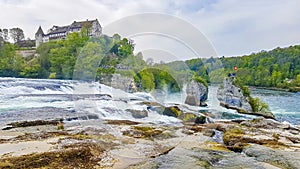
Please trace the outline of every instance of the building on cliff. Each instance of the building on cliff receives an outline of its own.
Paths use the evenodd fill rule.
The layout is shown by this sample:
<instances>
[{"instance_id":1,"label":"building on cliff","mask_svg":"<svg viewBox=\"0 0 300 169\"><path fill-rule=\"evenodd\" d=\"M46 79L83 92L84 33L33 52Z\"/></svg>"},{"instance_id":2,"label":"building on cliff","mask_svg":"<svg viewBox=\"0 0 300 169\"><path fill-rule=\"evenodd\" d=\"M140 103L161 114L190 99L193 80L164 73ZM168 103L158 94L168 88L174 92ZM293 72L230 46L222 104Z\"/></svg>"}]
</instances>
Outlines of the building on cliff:
<instances>
[{"instance_id":1,"label":"building on cliff","mask_svg":"<svg viewBox=\"0 0 300 169\"><path fill-rule=\"evenodd\" d=\"M84 27L86 28L89 35L89 36L93 37L97 37L101 36L102 32L102 28L100 24L97 19L93 20L80 21L80 22L75 21L71 24L66 26L55 26L55 25L47 31L46 35L42 30L41 25L38 29L35 35L35 37L36 47L37 47L42 43L47 42L53 40L64 39L66 38L68 34L75 32L80 32Z\"/></svg>"}]
</instances>

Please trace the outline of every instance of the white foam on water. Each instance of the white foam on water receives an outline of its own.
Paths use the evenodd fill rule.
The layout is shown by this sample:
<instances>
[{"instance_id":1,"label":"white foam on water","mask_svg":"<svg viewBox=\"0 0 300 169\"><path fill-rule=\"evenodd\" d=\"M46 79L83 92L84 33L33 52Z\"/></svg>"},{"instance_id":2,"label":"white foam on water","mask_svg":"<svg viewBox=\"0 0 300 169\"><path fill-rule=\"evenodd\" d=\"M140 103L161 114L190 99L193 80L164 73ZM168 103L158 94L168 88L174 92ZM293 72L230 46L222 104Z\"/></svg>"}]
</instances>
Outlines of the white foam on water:
<instances>
[{"instance_id":1,"label":"white foam on water","mask_svg":"<svg viewBox=\"0 0 300 169\"><path fill-rule=\"evenodd\" d=\"M7 100L1 103L0 104L0 113L4 111L11 110L17 110L31 108L53 107L60 108L66 108L73 107L73 101L61 100L57 98L55 99L48 97L35 97L33 96L29 97L25 96L21 96L16 98Z\"/></svg>"},{"instance_id":2,"label":"white foam on water","mask_svg":"<svg viewBox=\"0 0 300 169\"><path fill-rule=\"evenodd\" d=\"M10 78L0 78L0 94L9 95L31 94L71 94L72 92L72 82L70 81L54 80L31 79Z\"/></svg>"}]
</instances>

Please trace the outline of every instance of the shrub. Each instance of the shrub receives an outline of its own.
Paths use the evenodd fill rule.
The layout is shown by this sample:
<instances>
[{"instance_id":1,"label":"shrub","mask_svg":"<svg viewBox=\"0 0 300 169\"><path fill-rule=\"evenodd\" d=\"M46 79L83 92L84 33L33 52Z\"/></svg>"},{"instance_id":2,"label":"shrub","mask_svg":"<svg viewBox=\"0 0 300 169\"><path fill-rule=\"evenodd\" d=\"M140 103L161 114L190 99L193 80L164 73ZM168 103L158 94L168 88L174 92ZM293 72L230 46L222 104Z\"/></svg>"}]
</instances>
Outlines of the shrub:
<instances>
[{"instance_id":1,"label":"shrub","mask_svg":"<svg viewBox=\"0 0 300 169\"><path fill-rule=\"evenodd\" d=\"M253 98L251 96L249 102L251 106L253 111L256 112L268 112L270 111L269 107L266 103L262 101L258 98Z\"/></svg>"},{"instance_id":2,"label":"shrub","mask_svg":"<svg viewBox=\"0 0 300 169\"><path fill-rule=\"evenodd\" d=\"M194 75L192 78L192 80L194 80L199 83L201 83L205 86L208 87L208 82L207 84L206 80L199 76L195 74Z\"/></svg>"}]
</instances>

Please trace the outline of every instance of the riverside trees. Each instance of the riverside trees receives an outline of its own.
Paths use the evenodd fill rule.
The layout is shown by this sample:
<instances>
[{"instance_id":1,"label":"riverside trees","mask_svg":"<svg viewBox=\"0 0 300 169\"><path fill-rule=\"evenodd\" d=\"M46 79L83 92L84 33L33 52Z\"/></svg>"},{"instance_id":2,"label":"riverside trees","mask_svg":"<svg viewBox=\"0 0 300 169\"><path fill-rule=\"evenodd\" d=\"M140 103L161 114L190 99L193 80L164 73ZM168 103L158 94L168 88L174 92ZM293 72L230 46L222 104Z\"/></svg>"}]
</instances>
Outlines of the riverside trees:
<instances>
[{"instance_id":1,"label":"riverside trees","mask_svg":"<svg viewBox=\"0 0 300 169\"><path fill-rule=\"evenodd\" d=\"M231 71L234 66L238 66L239 70L236 72L238 76L244 84L253 86L268 87L286 88L292 90L296 87L300 87L300 83L297 83L298 76L300 76L300 45L296 45L285 48L277 48L270 51L263 51L256 53L239 57L224 58L222 62L226 72Z\"/></svg>"},{"instance_id":2,"label":"riverside trees","mask_svg":"<svg viewBox=\"0 0 300 169\"><path fill-rule=\"evenodd\" d=\"M89 38L85 31L69 34L65 40L50 41L42 44L36 49L37 57L22 58L16 54L17 46L8 42L9 35L9 29L0 29L0 76L8 76L34 78L48 78L73 79L74 72L79 74L86 79L103 74L111 74L116 73L135 76L135 80L145 85L143 88L153 88L153 83L149 83L149 78L142 75L152 74L154 77L155 88L165 86L165 84L171 82L170 77L160 71L155 71L149 68L153 67L158 70L166 70L178 79L184 79L187 72L193 75L194 73L202 78L207 82L215 83L222 82L223 78L228 72L232 72L235 65L239 68L236 74L241 80L244 85L270 87L286 88L292 90L300 90L300 46L293 46L286 48L279 48L269 51L263 51L244 56L227 58L224 57L203 59L199 58L185 61L178 61L169 63L153 64L147 64L143 59L141 54L133 55L134 45L132 41L126 38L122 38L117 34L112 37L105 36ZM12 28L10 32L20 32L13 39L17 41L23 38L21 31L17 28ZM131 69L119 71L116 67L120 67L120 65ZM170 85L176 91L177 85ZM89 73L93 69L95 73Z\"/></svg>"}]
</instances>

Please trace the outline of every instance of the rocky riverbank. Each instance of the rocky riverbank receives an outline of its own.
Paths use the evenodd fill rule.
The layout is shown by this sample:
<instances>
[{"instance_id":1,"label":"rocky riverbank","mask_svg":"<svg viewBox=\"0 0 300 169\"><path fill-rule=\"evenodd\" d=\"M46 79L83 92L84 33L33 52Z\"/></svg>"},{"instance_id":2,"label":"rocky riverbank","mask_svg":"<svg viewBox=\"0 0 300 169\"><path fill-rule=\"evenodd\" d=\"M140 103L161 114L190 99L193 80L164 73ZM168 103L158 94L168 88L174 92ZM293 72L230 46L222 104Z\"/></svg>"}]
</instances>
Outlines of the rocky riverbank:
<instances>
[{"instance_id":1,"label":"rocky riverbank","mask_svg":"<svg viewBox=\"0 0 300 169\"><path fill-rule=\"evenodd\" d=\"M183 122L181 126L163 125L137 122L126 120L104 120L98 119L55 123L52 121L47 122L43 121L20 122L12 128L1 130L0 143L0 168L10 169L15 168L144 168L256 168L299 168L300 164L300 131L298 127L280 123L270 119L259 118L257 119L242 121L222 121L201 124L189 121Z\"/></svg>"},{"instance_id":2,"label":"rocky riverbank","mask_svg":"<svg viewBox=\"0 0 300 169\"><path fill-rule=\"evenodd\" d=\"M7 169L30 168L58 168L70 169L77 168L87 169L94 168L163 168L254 168L299 168L300 154L300 131L298 127L287 124L280 123L272 119L262 117L249 120L221 120L217 112L210 111L206 108L198 108L206 99L207 92L206 87L193 82L188 88L190 99L185 104L177 103L160 103L148 93L137 93L131 94L111 89L106 91L103 85L101 95L79 95L73 98L72 103L77 102L77 109L67 106L66 108L44 107L9 111L1 114L2 120L0 124L0 168ZM59 103L66 103L72 95L51 96L51 101L64 100ZM96 101L97 105L91 104Z\"/></svg>"}]
</instances>

